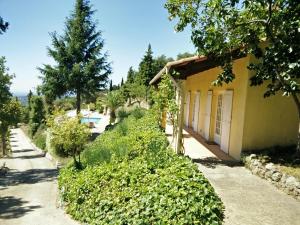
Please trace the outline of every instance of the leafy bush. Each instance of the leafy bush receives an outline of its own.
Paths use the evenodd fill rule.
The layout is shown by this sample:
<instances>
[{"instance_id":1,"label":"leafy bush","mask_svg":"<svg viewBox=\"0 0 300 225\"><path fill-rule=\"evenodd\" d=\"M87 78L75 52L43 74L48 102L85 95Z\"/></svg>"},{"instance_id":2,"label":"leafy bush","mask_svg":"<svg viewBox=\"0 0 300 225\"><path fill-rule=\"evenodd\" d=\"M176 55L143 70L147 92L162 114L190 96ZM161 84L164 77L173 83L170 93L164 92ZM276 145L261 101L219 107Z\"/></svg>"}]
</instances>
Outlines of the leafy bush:
<instances>
[{"instance_id":1,"label":"leafy bush","mask_svg":"<svg viewBox=\"0 0 300 225\"><path fill-rule=\"evenodd\" d=\"M131 111L130 114L136 118L137 119L138 119L142 118L145 114L146 110L142 108L138 107L137 107Z\"/></svg>"},{"instance_id":2,"label":"leafy bush","mask_svg":"<svg viewBox=\"0 0 300 225\"><path fill-rule=\"evenodd\" d=\"M154 116L147 112L144 117L137 119L132 115L109 131L104 133L83 152L83 162L86 167L82 170L77 170L70 166L61 170L59 178L59 186L61 190L62 197L66 204L66 211L76 219L86 224L221 224L223 217L223 206L220 200L209 183L198 170L196 166L186 157L176 155L173 151L167 148L167 139L161 132Z\"/></svg>"},{"instance_id":3,"label":"leafy bush","mask_svg":"<svg viewBox=\"0 0 300 225\"><path fill-rule=\"evenodd\" d=\"M120 108L117 112L117 116L121 121L126 118L127 118L129 114L126 110L125 108Z\"/></svg>"},{"instance_id":4,"label":"leafy bush","mask_svg":"<svg viewBox=\"0 0 300 225\"><path fill-rule=\"evenodd\" d=\"M33 141L35 145L39 148L43 150L46 150L46 133L45 126L41 125L38 129L33 138Z\"/></svg>"},{"instance_id":5,"label":"leafy bush","mask_svg":"<svg viewBox=\"0 0 300 225\"><path fill-rule=\"evenodd\" d=\"M72 156L74 160L75 166L80 166L80 154L87 143L89 139L90 135L90 130L85 124L81 124L79 118L69 118L65 116L57 117L54 114L52 121L50 118L48 124L50 125L51 137L51 146L56 150L56 154L60 154L68 156ZM77 161L76 156L79 156Z\"/></svg>"}]
</instances>

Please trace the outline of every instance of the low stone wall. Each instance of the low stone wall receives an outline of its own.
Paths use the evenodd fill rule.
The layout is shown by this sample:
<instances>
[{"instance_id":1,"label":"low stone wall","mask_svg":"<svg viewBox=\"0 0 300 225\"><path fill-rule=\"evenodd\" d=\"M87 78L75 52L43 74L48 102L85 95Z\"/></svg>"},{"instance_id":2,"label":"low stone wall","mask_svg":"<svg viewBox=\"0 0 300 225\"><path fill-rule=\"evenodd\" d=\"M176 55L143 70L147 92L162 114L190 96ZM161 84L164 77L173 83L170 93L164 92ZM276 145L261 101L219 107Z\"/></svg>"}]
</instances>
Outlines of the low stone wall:
<instances>
[{"instance_id":1,"label":"low stone wall","mask_svg":"<svg viewBox=\"0 0 300 225\"><path fill-rule=\"evenodd\" d=\"M280 170L277 166L272 163L264 163L260 160L256 154L252 154L248 156L245 156L244 161L247 168L251 170L252 173L271 182L273 184L278 188L282 190L288 194L291 195L297 199L300 200L300 181L294 177L286 174L280 171Z\"/></svg>"}]
</instances>

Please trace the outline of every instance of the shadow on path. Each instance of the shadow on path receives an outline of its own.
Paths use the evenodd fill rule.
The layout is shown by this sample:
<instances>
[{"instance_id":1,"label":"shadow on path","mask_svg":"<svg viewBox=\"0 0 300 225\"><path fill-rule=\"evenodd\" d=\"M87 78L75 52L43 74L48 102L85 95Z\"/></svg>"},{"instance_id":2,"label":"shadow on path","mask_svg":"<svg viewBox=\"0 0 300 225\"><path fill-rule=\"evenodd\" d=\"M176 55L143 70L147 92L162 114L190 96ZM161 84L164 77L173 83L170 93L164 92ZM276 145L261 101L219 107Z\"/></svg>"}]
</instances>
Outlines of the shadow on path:
<instances>
[{"instance_id":1,"label":"shadow on path","mask_svg":"<svg viewBox=\"0 0 300 225\"><path fill-rule=\"evenodd\" d=\"M205 157L207 158L192 159L193 162L198 163L206 167L214 169L219 165L221 165L231 167L242 167L243 165L243 163L236 161L226 161L218 159L214 157Z\"/></svg>"},{"instance_id":2,"label":"shadow on path","mask_svg":"<svg viewBox=\"0 0 300 225\"><path fill-rule=\"evenodd\" d=\"M23 216L27 213L35 210L36 209L40 208L42 207L38 205L34 206L25 206L28 202L23 200L20 198L16 198L12 196L6 196L4 197L0 197L0 219L13 219L18 218Z\"/></svg>"},{"instance_id":3,"label":"shadow on path","mask_svg":"<svg viewBox=\"0 0 300 225\"><path fill-rule=\"evenodd\" d=\"M0 177L0 186L15 186L21 184L32 184L42 182L47 182L55 180L57 176L57 169L29 169L31 170L21 171L12 171L14 170L9 171L5 177Z\"/></svg>"},{"instance_id":4,"label":"shadow on path","mask_svg":"<svg viewBox=\"0 0 300 225\"><path fill-rule=\"evenodd\" d=\"M15 150L11 151L14 153L18 153L31 152L35 150L32 149L23 149L19 150Z\"/></svg>"},{"instance_id":5,"label":"shadow on path","mask_svg":"<svg viewBox=\"0 0 300 225\"><path fill-rule=\"evenodd\" d=\"M40 154L36 155L31 155L19 156L9 157L12 159L19 159L17 158L22 159L32 159L41 158L45 157L45 154Z\"/></svg>"}]
</instances>

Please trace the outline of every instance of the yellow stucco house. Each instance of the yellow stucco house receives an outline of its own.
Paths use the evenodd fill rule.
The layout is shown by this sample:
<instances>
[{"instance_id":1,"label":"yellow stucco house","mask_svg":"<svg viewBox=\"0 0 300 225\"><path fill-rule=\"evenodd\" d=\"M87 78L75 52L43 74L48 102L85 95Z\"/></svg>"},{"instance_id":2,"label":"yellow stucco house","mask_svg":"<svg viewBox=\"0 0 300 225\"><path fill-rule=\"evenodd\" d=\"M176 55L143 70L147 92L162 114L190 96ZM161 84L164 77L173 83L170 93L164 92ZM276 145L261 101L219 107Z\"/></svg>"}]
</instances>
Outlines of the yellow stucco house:
<instances>
[{"instance_id":1,"label":"yellow stucco house","mask_svg":"<svg viewBox=\"0 0 300 225\"><path fill-rule=\"evenodd\" d=\"M209 142L213 142L219 145L221 150L235 159L239 160L242 151L261 149L273 146L285 146L295 144L297 139L298 123L296 107L291 98L285 97L278 95L267 98L263 97L265 86L251 87L249 78L253 75L253 71L249 71L247 67L255 58L249 55L247 57L236 59L233 64L233 70L236 77L232 83L224 84L220 87L211 85L222 69L206 57L200 57L196 56L168 63L152 80L150 84L156 83L164 73L172 74L173 70L180 74L178 79L174 80L181 89L181 109L182 119L180 120L184 126L194 130L194 132L203 137Z\"/></svg>"}]
</instances>

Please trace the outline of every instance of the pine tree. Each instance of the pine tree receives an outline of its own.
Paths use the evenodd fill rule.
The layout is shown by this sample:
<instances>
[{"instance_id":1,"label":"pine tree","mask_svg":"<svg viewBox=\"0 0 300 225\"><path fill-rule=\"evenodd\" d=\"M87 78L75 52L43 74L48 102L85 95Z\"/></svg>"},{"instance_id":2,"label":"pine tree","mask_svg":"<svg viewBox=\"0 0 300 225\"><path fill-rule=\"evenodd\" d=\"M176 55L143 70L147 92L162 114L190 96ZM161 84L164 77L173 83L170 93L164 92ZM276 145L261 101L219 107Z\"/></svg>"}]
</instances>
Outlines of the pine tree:
<instances>
[{"instance_id":1,"label":"pine tree","mask_svg":"<svg viewBox=\"0 0 300 225\"><path fill-rule=\"evenodd\" d=\"M121 82L120 86L122 87L124 84L123 76Z\"/></svg>"},{"instance_id":2,"label":"pine tree","mask_svg":"<svg viewBox=\"0 0 300 225\"><path fill-rule=\"evenodd\" d=\"M139 78L138 81L147 86L149 85L149 83L154 76L155 76L154 65L153 53L151 47L150 43L146 52L139 66L139 75L138 73Z\"/></svg>"},{"instance_id":3,"label":"pine tree","mask_svg":"<svg viewBox=\"0 0 300 225\"><path fill-rule=\"evenodd\" d=\"M2 34L8 29L9 23L4 21L1 16L0 18L0 34Z\"/></svg>"},{"instance_id":4,"label":"pine tree","mask_svg":"<svg viewBox=\"0 0 300 225\"><path fill-rule=\"evenodd\" d=\"M133 83L134 82L136 73L133 69L133 67L130 67L127 74L127 78L126 83Z\"/></svg>"},{"instance_id":5,"label":"pine tree","mask_svg":"<svg viewBox=\"0 0 300 225\"><path fill-rule=\"evenodd\" d=\"M82 96L89 96L105 87L107 82L108 76L111 72L110 64L107 61L107 57L106 53L103 53L104 42L100 31L96 31L96 24L92 21L93 11L88 0L76 0L75 9L67 20L66 22L64 35L59 36L55 33L51 33L52 41L52 48L48 48L48 54L57 62L56 66L45 65L40 70L43 75L42 80L43 82L41 88L42 93L49 97L54 98L71 93L76 95L76 103L77 113L79 113Z\"/></svg>"}]
</instances>

